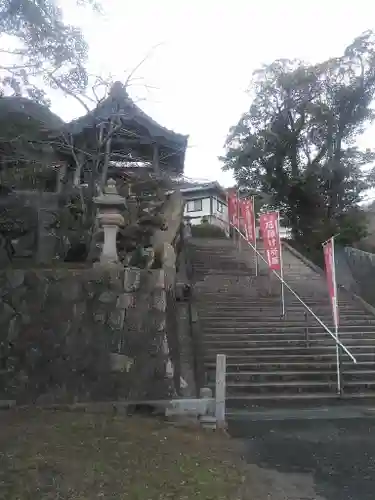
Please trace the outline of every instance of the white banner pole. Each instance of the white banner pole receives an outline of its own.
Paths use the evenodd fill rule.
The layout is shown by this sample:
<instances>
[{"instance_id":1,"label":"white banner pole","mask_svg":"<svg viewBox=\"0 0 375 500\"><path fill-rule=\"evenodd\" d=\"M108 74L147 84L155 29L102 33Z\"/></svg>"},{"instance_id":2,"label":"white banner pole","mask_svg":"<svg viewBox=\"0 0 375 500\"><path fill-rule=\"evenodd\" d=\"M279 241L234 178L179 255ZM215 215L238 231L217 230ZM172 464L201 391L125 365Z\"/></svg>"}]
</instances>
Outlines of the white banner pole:
<instances>
[{"instance_id":1,"label":"white banner pole","mask_svg":"<svg viewBox=\"0 0 375 500\"><path fill-rule=\"evenodd\" d=\"M230 197L228 194L228 213L229 223L229 227L231 227L231 222L230 217L234 217L232 218L235 219L235 217L237 214L237 207L236 209L236 213L233 213L229 214L229 197L233 199L234 195L234 193L232 190ZM232 228L232 237L234 245L236 245L236 241L237 235L235 230L234 229L234 225ZM235 191L236 195L237 197L237 191ZM233 205L231 208L233 209ZM234 223L234 219L233 221Z\"/></svg>"},{"instance_id":2,"label":"white banner pole","mask_svg":"<svg viewBox=\"0 0 375 500\"><path fill-rule=\"evenodd\" d=\"M256 197L252 196L252 204L253 222L254 242L254 249L255 269L255 276L258 276L258 266L257 247L257 243L256 224L255 205L255 198Z\"/></svg>"},{"instance_id":3,"label":"white banner pole","mask_svg":"<svg viewBox=\"0 0 375 500\"><path fill-rule=\"evenodd\" d=\"M278 219L277 217L278 223L278 234L279 242L280 262L280 266L281 286L281 293L282 311L282 315L284 318L285 314L285 296L284 283L283 264L282 245L281 245L280 224L280 213L278 210Z\"/></svg>"},{"instance_id":4,"label":"white banner pole","mask_svg":"<svg viewBox=\"0 0 375 500\"><path fill-rule=\"evenodd\" d=\"M238 189L237 192L237 218L238 228L240 232L241 230L241 219L240 200L240 194ZM239 253L241 253L241 249L242 243L241 238L238 234L238 249Z\"/></svg>"}]
</instances>

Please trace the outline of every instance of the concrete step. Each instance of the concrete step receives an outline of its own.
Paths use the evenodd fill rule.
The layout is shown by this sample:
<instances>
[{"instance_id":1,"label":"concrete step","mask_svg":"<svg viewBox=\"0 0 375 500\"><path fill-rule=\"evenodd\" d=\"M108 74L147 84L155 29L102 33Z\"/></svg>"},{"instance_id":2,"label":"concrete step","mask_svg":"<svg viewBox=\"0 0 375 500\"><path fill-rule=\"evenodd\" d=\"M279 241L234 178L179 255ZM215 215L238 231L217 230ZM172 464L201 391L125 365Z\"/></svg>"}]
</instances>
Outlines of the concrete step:
<instances>
[{"instance_id":1,"label":"concrete step","mask_svg":"<svg viewBox=\"0 0 375 500\"><path fill-rule=\"evenodd\" d=\"M203 319L199 320L201 330L208 334L229 335L236 334L245 336L255 334L283 334L288 332L292 335L307 331L312 334L327 331L318 321L307 323L303 320L286 323L282 322L282 318L277 322L278 317L272 317L268 323L260 322L254 317L241 322L230 322L226 320L219 322L212 323ZM375 332L375 322L365 321L351 322L348 320L342 323L338 331L339 335L344 334L349 334L352 332L361 332L366 333L371 332ZM325 318L321 318L322 323L330 330L334 332L334 326L332 322Z\"/></svg>"},{"instance_id":2,"label":"concrete step","mask_svg":"<svg viewBox=\"0 0 375 500\"><path fill-rule=\"evenodd\" d=\"M289 325L285 326L281 323L279 326L275 325L270 325L258 324L249 322L249 324L245 326L220 326L218 325L214 326L206 324L203 328L204 334L213 334L217 335L226 334L250 334L254 333L265 334L274 332L279 334L284 333L286 334L305 331L306 325L302 323L301 324ZM344 329L339 331L339 335L352 332L353 333L375 333L374 325L358 325L346 324ZM316 325L309 325L308 330L309 334L312 336L316 333L325 332L324 328L318 324Z\"/></svg>"},{"instance_id":3,"label":"concrete step","mask_svg":"<svg viewBox=\"0 0 375 500\"><path fill-rule=\"evenodd\" d=\"M255 327L251 329L235 327L236 326L223 328L217 327L213 327L206 325L201 325L201 329L207 341L213 341L217 340L223 342L271 341L290 340L290 341L308 338L312 341L327 338L331 339L332 337L324 328L319 325L307 329L303 324L296 327L285 328L276 326L272 328ZM350 326L338 332L339 339L356 339L360 338L375 339L375 328L365 327L362 325ZM334 334L334 329L329 330Z\"/></svg>"},{"instance_id":4,"label":"concrete step","mask_svg":"<svg viewBox=\"0 0 375 500\"><path fill-rule=\"evenodd\" d=\"M231 334L224 334L220 335L212 334L204 335L203 342L208 345L215 345L219 344L224 346L230 343L234 346L243 345L247 345L250 343L254 343L260 347L262 346L262 342L269 344L271 343L276 346L283 342L293 343L294 342L309 342L312 347L315 342L327 341L332 343L332 337L327 333L322 331L322 332L306 335L302 332L286 335L282 333L263 333L241 334L239 335L235 333ZM344 345L348 342L363 342L364 344L375 343L375 331L369 334L358 332L346 332L340 334L340 340Z\"/></svg>"},{"instance_id":5,"label":"concrete step","mask_svg":"<svg viewBox=\"0 0 375 500\"><path fill-rule=\"evenodd\" d=\"M201 276L201 279L195 281L203 283L204 284L208 276L213 277L221 277L234 280L237 276L246 277L248 278L250 276L248 270L239 268L238 267L234 268L230 268L224 267L221 263L217 269L201 269L193 268L193 274L197 276Z\"/></svg>"},{"instance_id":6,"label":"concrete step","mask_svg":"<svg viewBox=\"0 0 375 500\"><path fill-rule=\"evenodd\" d=\"M286 288L285 293L286 316L281 319L280 284L276 278L268 279L269 274L262 263L260 276L255 278L253 253L245 246L240 254L232 241L195 240L192 249L195 261L196 284L195 291L202 334L205 368L213 385L216 366L216 354L223 353L227 354L227 382L228 408L276 406L320 405L325 401L342 401L337 395L336 350L334 340L295 297ZM345 397L352 401L363 401L365 397L375 397L375 318L348 294L339 290L339 304L341 325L339 334L342 341L358 359L355 365L345 353L341 354L341 366L345 388ZM332 314L325 277L315 272L286 249L283 253L284 261L284 278L328 328L333 329ZM307 347L305 336L308 328L309 343Z\"/></svg>"},{"instance_id":7,"label":"concrete step","mask_svg":"<svg viewBox=\"0 0 375 500\"><path fill-rule=\"evenodd\" d=\"M328 295L328 290L325 288L323 297L318 291L313 291L309 288L304 296L307 299L316 300L316 302L325 302L329 296ZM292 302L298 303L298 300L294 294L287 289L285 290L286 298ZM343 303L354 303L354 300L350 297L348 295L339 297L339 300ZM255 288L258 284L256 278L250 276L247 282ZM234 290L233 292L226 294L229 296L226 298L235 298L242 295ZM215 290L206 290L206 296L215 295ZM263 286L269 283L263 279L265 278L263 277L258 283ZM262 298L265 300L274 300L274 297L266 296ZM279 284L279 281L272 281L272 284ZM228 281L232 277L228 273ZM235 282L233 280L233 285Z\"/></svg>"},{"instance_id":8,"label":"concrete step","mask_svg":"<svg viewBox=\"0 0 375 500\"><path fill-rule=\"evenodd\" d=\"M227 374L231 373L234 374L238 372L252 373L265 370L270 372L279 371L288 371L295 372L302 371L315 372L319 373L323 370L333 371L336 372L336 358L334 361L330 358L325 361L296 361L266 362L258 362L244 361L236 362L227 360ZM375 357L373 361L361 361L360 359L356 365L351 361L342 360L341 365L343 371L349 371L354 367L359 370L371 370L375 369ZM216 362L212 361L207 361L205 364L207 370L212 371L216 370Z\"/></svg>"},{"instance_id":9,"label":"concrete step","mask_svg":"<svg viewBox=\"0 0 375 500\"><path fill-rule=\"evenodd\" d=\"M227 293L221 289L216 290L213 294L202 293L202 291L198 285L197 289L200 292L199 297L199 302L203 304L227 304L232 306L243 307L253 305L264 308L271 308L279 306L281 301L279 294L271 297L263 296L255 296L249 295L249 291L245 291L235 296L227 296ZM330 310L331 306L328 298L322 301L310 300L305 297L301 297L307 305L311 308L325 309ZM359 305L352 301L350 301L339 304L339 308L343 310L353 310L365 312ZM304 308L304 305L298 301L291 301L285 300L285 305L292 310L298 308Z\"/></svg>"},{"instance_id":10,"label":"concrete step","mask_svg":"<svg viewBox=\"0 0 375 500\"><path fill-rule=\"evenodd\" d=\"M243 312L245 314L237 315L228 314L225 309L219 309L212 311L211 310L207 311L206 308L198 305L198 307L200 320L212 321L212 320L240 322L249 320L249 318L253 320L252 311L247 310ZM343 312L340 315L340 321L355 321L360 320L375 323L375 316L373 315L361 313L360 311L355 311L353 312ZM306 316L312 320L313 318L311 314L301 310L290 313L290 312L285 316L284 321L300 321L301 319L305 321ZM321 315L320 318L332 319L332 314L330 311ZM271 315L271 319L274 318L278 321L281 320L276 316ZM258 319L267 319L262 316ZM255 312L259 313L259 309Z\"/></svg>"},{"instance_id":11,"label":"concrete step","mask_svg":"<svg viewBox=\"0 0 375 500\"><path fill-rule=\"evenodd\" d=\"M317 357L324 354L334 354L336 349L334 343L330 344L315 345L312 347L306 347L299 345L282 346L278 347L273 345L261 348L257 347L235 347L229 346L224 349L220 346L214 346L210 345L205 347L206 357L212 357L218 354L227 354L225 355L240 357L246 355L254 361L268 356L268 360L272 359L280 361L286 359L286 355L294 355L295 357L312 356ZM375 345L365 345L351 345L349 349L353 356L364 354L375 356Z\"/></svg>"},{"instance_id":12,"label":"concrete step","mask_svg":"<svg viewBox=\"0 0 375 500\"><path fill-rule=\"evenodd\" d=\"M336 352L335 348L331 349L321 349L317 352L311 353L310 349L302 349L282 351L282 358L279 351L275 356L274 350L248 353L248 351L238 350L234 352L226 352L227 359L227 363L238 364L259 364L268 363L272 365L291 363L297 363L301 362L306 364L319 362L324 363L336 363ZM366 362L371 363L375 362L375 352L366 350L363 352L356 352L355 355L357 362ZM216 363L216 354L222 354L223 350L206 350L204 357L205 364ZM346 354L342 354L342 359L352 363L351 359Z\"/></svg>"},{"instance_id":13,"label":"concrete step","mask_svg":"<svg viewBox=\"0 0 375 500\"><path fill-rule=\"evenodd\" d=\"M213 255L208 255L204 256L196 254L193 258L195 262L193 263L192 268L198 269L211 270L219 269L221 264L222 265L230 267L234 267L245 266L248 270L250 274L255 276L255 271L252 265L250 261L250 263L245 259L235 260L235 257L231 257L227 258L223 256ZM267 271L267 277L269 274Z\"/></svg>"},{"instance_id":14,"label":"concrete step","mask_svg":"<svg viewBox=\"0 0 375 500\"><path fill-rule=\"evenodd\" d=\"M237 267L242 265L247 267L252 272L251 265L246 259L242 259L236 260L231 255L227 256L223 254L210 254L208 253L204 254L200 254L194 253L195 261L192 267L197 268L211 269L215 267L215 263L217 265L223 263L226 265L234 267L237 266Z\"/></svg>"},{"instance_id":15,"label":"concrete step","mask_svg":"<svg viewBox=\"0 0 375 500\"><path fill-rule=\"evenodd\" d=\"M248 301L254 301L254 297L261 301L266 305L273 305L281 300L280 293L280 288L277 284L270 286L266 285L262 286L253 286L250 279L246 276L231 275L230 282L227 275L224 272L213 275L208 273L204 275L202 280L196 280L195 288L199 291L200 297L205 301L215 300L215 296L220 292L219 300L227 302L236 302L237 300ZM321 305L324 307L330 306L330 302L328 297L321 301L316 300L314 297L304 297L303 293L298 294L303 301L309 304L316 305ZM362 307L354 302L348 302L339 304L341 308L347 305L353 305L362 310ZM285 303L291 305L301 305L299 299L293 302L286 297ZM211 295L207 294L208 289L215 292ZM229 293L233 295L230 297L226 297ZM321 292L318 297L322 297ZM237 297L233 296L235 292Z\"/></svg>"},{"instance_id":16,"label":"concrete step","mask_svg":"<svg viewBox=\"0 0 375 500\"><path fill-rule=\"evenodd\" d=\"M214 296L210 297L205 296L197 288L198 292L199 302L202 306L211 307L209 306L224 307L227 309L232 309L245 310L249 308L256 310L272 311L273 309L280 308L281 301L279 297L271 302L269 301L263 300L263 297L247 295L246 297L242 296L235 299L229 300L225 297L225 293L219 290L216 294L216 300ZM327 312L331 311L331 307L329 301L325 303L314 303L306 301L305 304L314 312L318 311L323 312ZM306 310L306 307L301 303L288 303L286 300L285 305L287 314L294 311ZM362 312L366 314L370 314L353 304L349 304L345 305L340 305L340 309L343 312Z\"/></svg>"},{"instance_id":17,"label":"concrete step","mask_svg":"<svg viewBox=\"0 0 375 500\"><path fill-rule=\"evenodd\" d=\"M263 352L271 343L274 349L283 350L299 349L320 350L318 349L334 348L335 346L334 340L332 340L327 336L317 340L309 340L307 345L304 339L296 340L287 340L269 341L265 340L261 341L228 341L204 342L205 349L210 352L214 351L218 353L227 353L243 349L251 356L251 350L255 353ZM358 352L358 349L375 350L375 340L361 337L357 339L346 339L341 341L354 357L356 352Z\"/></svg>"},{"instance_id":18,"label":"concrete step","mask_svg":"<svg viewBox=\"0 0 375 500\"><path fill-rule=\"evenodd\" d=\"M227 382L226 387L229 397L238 396L244 396L261 394L270 397L274 394L298 394L311 392L315 394L321 392L335 392L337 389L337 380L325 381L318 380L308 381L304 381L300 380L296 381L285 382L280 380L276 381L257 382ZM215 384L209 381L208 385L213 391L215 388ZM375 380L374 382L374 390L375 388Z\"/></svg>"},{"instance_id":19,"label":"concrete step","mask_svg":"<svg viewBox=\"0 0 375 500\"><path fill-rule=\"evenodd\" d=\"M239 332L249 329L262 329L285 328L291 328L291 330L301 327L312 329L324 329L321 322L328 328L334 328L332 317L328 315L314 316L301 314L300 316L286 317L276 314L265 316L259 313L248 314L245 316L241 314L237 314L232 317L230 315L218 314L213 319L211 311L208 315L204 315L198 307L199 322L202 326L213 329L215 328L222 329L234 329ZM352 328L361 327L368 330L375 327L375 318L368 318L359 316L342 318L339 327L339 331L351 331Z\"/></svg>"},{"instance_id":20,"label":"concrete step","mask_svg":"<svg viewBox=\"0 0 375 500\"><path fill-rule=\"evenodd\" d=\"M198 304L197 309L199 313L199 317L202 319L215 317L215 319L220 319L220 321L226 318L232 319L235 321L244 321L256 319L260 321L267 321L272 319L285 322L289 320L291 321L300 320L304 322L308 321L309 323L317 321L316 316L322 320L323 318L332 323L332 315L330 312L326 312L313 310L315 317L310 313L305 314L305 310L294 311L293 313L287 311L285 316L281 316L281 307L270 310L266 310L260 307L256 309L249 307L245 309L233 308L229 308L224 305L220 308L213 307L209 308ZM342 321L358 320L375 321L375 317L369 317L358 314L351 313L347 316L342 316Z\"/></svg>"},{"instance_id":21,"label":"concrete step","mask_svg":"<svg viewBox=\"0 0 375 500\"><path fill-rule=\"evenodd\" d=\"M213 328L219 327L224 328L231 328L238 329L256 325L260 329L263 327L276 327L281 326L285 328L289 327L294 328L298 326L311 328L320 325L315 318L306 319L303 315L294 318L289 317L281 318L276 316L272 316L268 318L243 318L239 317L233 318L229 317L225 318L205 318L200 315L199 317L201 325ZM346 319L341 318L340 327L339 331L344 331L356 326L363 327L375 327L375 318L370 319L359 316L357 318ZM328 327L332 326L332 318L319 316L319 319Z\"/></svg>"},{"instance_id":22,"label":"concrete step","mask_svg":"<svg viewBox=\"0 0 375 500\"><path fill-rule=\"evenodd\" d=\"M306 285L306 288L304 288L306 298L314 298L318 301L322 301L324 299L329 296L327 286L316 288L311 288L311 286ZM253 287L257 287L259 285L263 286L271 284L280 285L280 281L276 279L269 280L267 276L261 275L257 277L253 276L250 272L248 279L248 283ZM342 294L338 296L339 300L346 302L353 301L352 297L347 294ZM285 286L285 293L289 298L294 300L294 302L298 300L293 293ZM207 269L208 273L212 271L213 278L217 271L212 269ZM228 272L228 282L230 283L231 276ZM210 292L208 289L207 291L209 294ZM211 293L215 293L212 290ZM309 279L309 284L311 281Z\"/></svg>"},{"instance_id":23,"label":"concrete step","mask_svg":"<svg viewBox=\"0 0 375 500\"><path fill-rule=\"evenodd\" d=\"M239 282L230 275L227 275L227 283L222 276L211 275L206 277L205 281L196 285L200 289L204 290L204 295L200 298L209 299L217 299L222 301L239 300L237 299L245 300L248 293L252 288L258 290L257 284L250 278L246 278ZM257 298L263 303L272 305L280 300L280 292L278 283L274 283L275 286L268 287L268 284L263 283L259 288L260 290L272 288L274 294L265 294ZM313 294L304 294L300 299L308 301L316 305L321 305L326 306L330 304L328 294L315 293ZM285 303L292 305L300 305L300 300L287 290L285 290ZM339 306L354 305L361 309L360 303L349 297L339 299ZM222 290L226 290L223 295L217 297L217 289L210 289L213 285L214 282Z\"/></svg>"},{"instance_id":24,"label":"concrete step","mask_svg":"<svg viewBox=\"0 0 375 500\"><path fill-rule=\"evenodd\" d=\"M285 407L298 409L313 408L323 408L329 406L340 406L344 404L359 405L368 404L372 405L375 397L375 391L369 391L353 393L344 393L340 396L336 390L333 392L306 393L292 394L294 393L273 394L271 399L268 394L244 395L229 395L226 401L227 411L229 412L239 410L255 411L261 409L279 409Z\"/></svg>"},{"instance_id":25,"label":"concrete step","mask_svg":"<svg viewBox=\"0 0 375 500\"><path fill-rule=\"evenodd\" d=\"M226 387L230 397L237 396L243 396L253 394L265 394L269 395L274 394L299 394L309 392L315 393L324 392L333 392L337 391L337 379L332 380L314 380L278 381L272 380L260 382L227 382ZM353 380L345 381L344 387L346 394L370 390L375 393L375 378L366 380ZM208 386L214 390L216 384L208 382Z\"/></svg>"},{"instance_id":26,"label":"concrete step","mask_svg":"<svg viewBox=\"0 0 375 500\"><path fill-rule=\"evenodd\" d=\"M247 383L276 382L281 381L285 382L300 381L307 381L311 382L316 381L337 381L337 373L336 368L330 370L312 371L259 371L245 372L241 371L237 372L227 372L227 384L236 383L241 383L246 385ZM350 381L363 380L375 380L375 365L372 370L361 369L342 371L342 376L345 384ZM211 381L211 383L215 381L214 376Z\"/></svg>"}]
</instances>

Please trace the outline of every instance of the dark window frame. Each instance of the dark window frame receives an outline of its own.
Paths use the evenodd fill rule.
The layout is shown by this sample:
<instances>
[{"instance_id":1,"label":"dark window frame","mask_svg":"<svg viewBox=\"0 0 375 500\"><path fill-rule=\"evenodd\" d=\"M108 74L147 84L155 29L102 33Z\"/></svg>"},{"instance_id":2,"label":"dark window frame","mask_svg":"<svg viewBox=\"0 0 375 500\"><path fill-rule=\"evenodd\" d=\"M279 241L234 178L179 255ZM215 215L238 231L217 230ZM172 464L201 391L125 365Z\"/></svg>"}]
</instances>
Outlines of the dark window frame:
<instances>
[{"instance_id":1,"label":"dark window frame","mask_svg":"<svg viewBox=\"0 0 375 500\"><path fill-rule=\"evenodd\" d=\"M203 211L203 200L201 199L194 199L196 200L191 200L187 201L187 209L186 211L190 213L191 212L198 212ZM193 209L190 209L188 205L192 203L193 203ZM200 208L195 208L195 206L198 201Z\"/></svg>"},{"instance_id":2,"label":"dark window frame","mask_svg":"<svg viewBox=\"0 0 375 500\"><path fill-rule=\"evenodd\" d=\"M222 214L224 213L224 209L225 205L224 203L217 199L216 211Z\"/></svg>"}]
</instances>

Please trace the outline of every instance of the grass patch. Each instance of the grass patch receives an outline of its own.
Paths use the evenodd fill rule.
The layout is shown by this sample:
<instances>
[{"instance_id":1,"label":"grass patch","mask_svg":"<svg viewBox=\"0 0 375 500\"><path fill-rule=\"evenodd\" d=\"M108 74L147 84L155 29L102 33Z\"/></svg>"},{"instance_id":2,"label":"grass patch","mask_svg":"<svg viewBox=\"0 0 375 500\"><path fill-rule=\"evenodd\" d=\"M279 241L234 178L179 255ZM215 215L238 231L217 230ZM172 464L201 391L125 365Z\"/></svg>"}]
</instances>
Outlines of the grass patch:
<instances>
[{"instance_id":1,"label":"grass patch","mask_svg":"<svg viewBox=\"0 0 375 500\"><path fill-rule=\"evenodd\" d=\"M138 417L124 417L111 415L68 412L30 411L12 411L0 413L0 497L9 500L49 499L70 500L116 499L147 500L169 499L230 500L239 498L237 494L243 480L241 468L234 463L229 440L216 435L173 427L156 420Z\"/></svg>"}]
</instances>

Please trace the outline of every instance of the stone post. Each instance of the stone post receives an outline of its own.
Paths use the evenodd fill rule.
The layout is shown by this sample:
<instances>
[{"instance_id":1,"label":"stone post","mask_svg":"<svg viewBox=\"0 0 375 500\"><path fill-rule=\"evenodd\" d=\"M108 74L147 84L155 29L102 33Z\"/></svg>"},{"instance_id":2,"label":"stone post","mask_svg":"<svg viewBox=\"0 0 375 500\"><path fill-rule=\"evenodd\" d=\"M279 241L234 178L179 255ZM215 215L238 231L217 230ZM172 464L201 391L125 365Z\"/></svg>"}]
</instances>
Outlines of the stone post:
<instances>
[{"instance_id":1,"label":"stone post","mask_svg":"<svg viewBox=\"0 0 375 500\"><path fill-rule=\"evenodd\" d=\"M117 252L116 239L119 226L124 225L124 220L119 210L125 206L125 199L118 194L115 180L109 179L106 186L104 188L102 194L94 199L95 204L98 205L99 210L98 219L99 223L103 229L104 235L104 241L100 257L100 264L113 264L118 263L119 260Z\"/></svg>"},{"instance_id":2,"label":"stone post","mask_svg":"<svg viewBox=\"0 0 375 500\"><path fill-rule=\"evenodd\" d=\"M226 420L225 421L226 415L226 355L222 354L217 354L216 359L216 388L215 392L216 404L216 409L215 414L218 426L224 429Z\"/></svg>"}]
</instances>

